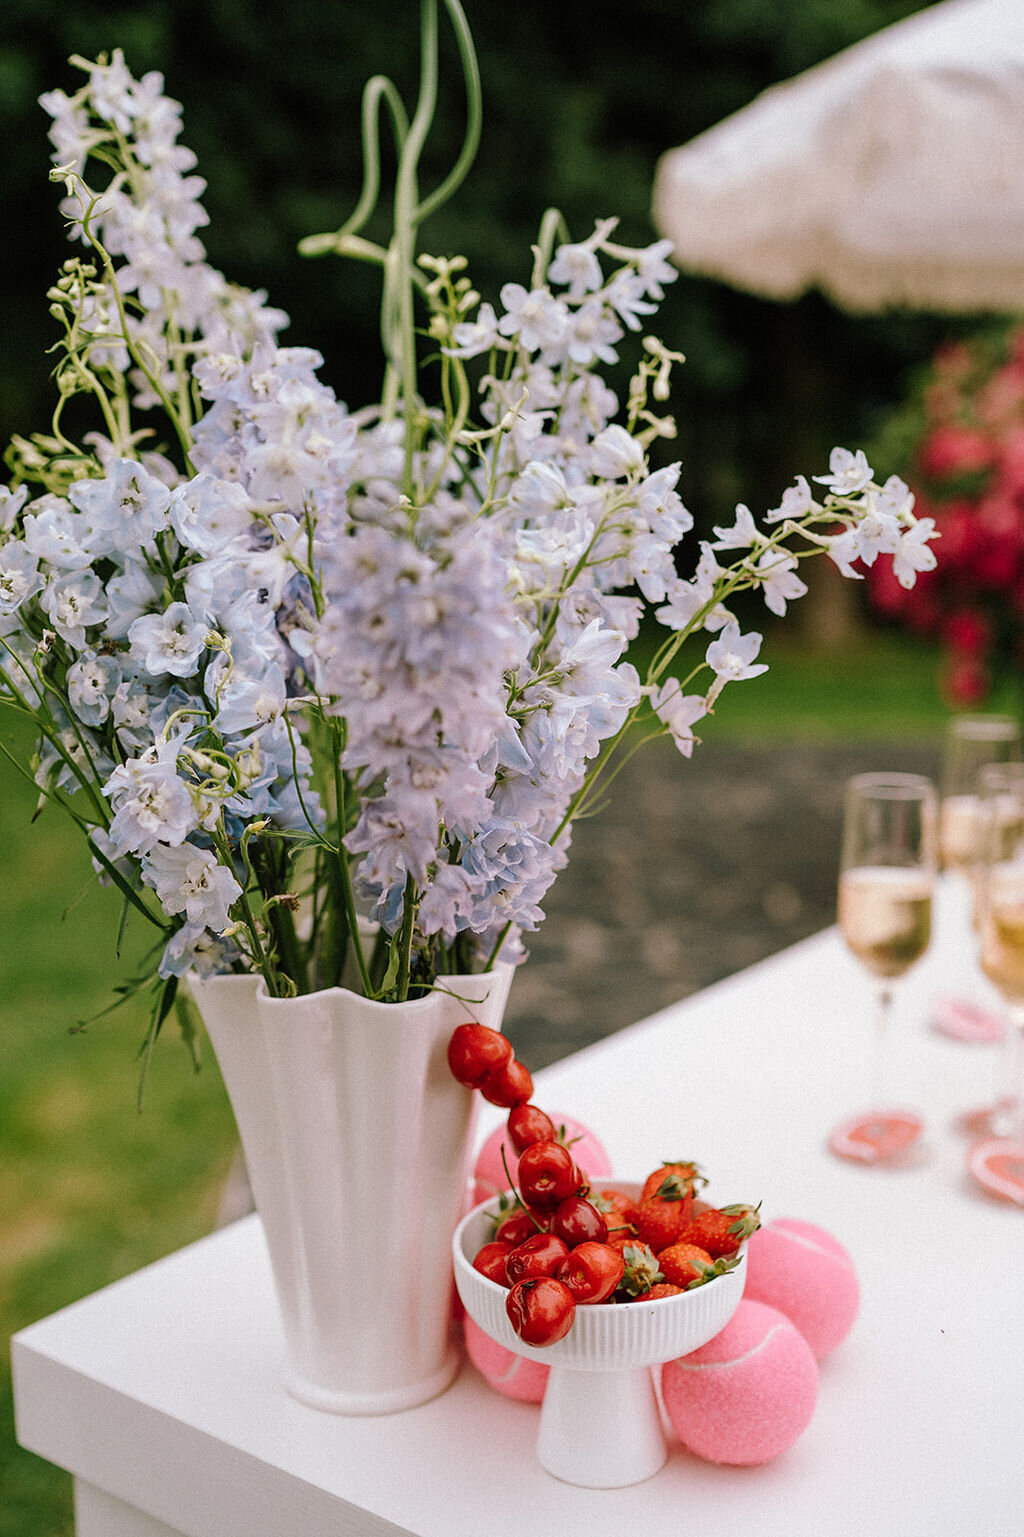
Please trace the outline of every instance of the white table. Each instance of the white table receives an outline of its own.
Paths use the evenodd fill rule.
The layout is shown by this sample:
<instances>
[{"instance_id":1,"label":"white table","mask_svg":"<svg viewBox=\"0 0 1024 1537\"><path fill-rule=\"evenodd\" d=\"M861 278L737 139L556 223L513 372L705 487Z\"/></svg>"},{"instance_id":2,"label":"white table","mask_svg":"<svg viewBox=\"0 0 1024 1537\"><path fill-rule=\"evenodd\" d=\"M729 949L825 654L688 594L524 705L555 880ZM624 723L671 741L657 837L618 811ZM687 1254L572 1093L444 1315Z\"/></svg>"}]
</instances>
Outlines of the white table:
<instances>
[{"instance_id":1,"label":"white table","mask_svg":"<svg viewBox=\"0 0 1024 1537\"><path fill-rule=\"evenodd\" d=\"M1024 1212L973 1193L963 1172L963 1143L949 1128L955 1111L988 1098L994 1050L950 1042L923 1024L932 997L975 976L963 912L947 887L932 952L906 982L894 1033L894 1061L905 1092L926 1110L931 1131L922 1161L898 1171L847 1166L822 1151L826 1130L839 1114L857 1106L867 1075L869 1012L865 980L830 930L538 1074L537 1100L550 1109L577 1114L602 1136L620 1173L641 1173L666 1157L697 1157L717 1199L763 1199L763 1217L794 1215L829 1226L854 1254L863 1287L862 1315L852 1335L822 1366L818 1408L809 1428L790 1451L764 1468L736 1470L701 1463L675 1446L663 1472L634 1488L597 1492L563 1485L538 1468L533 1452L538 1410L495 1396L468 1365L444 1397L400 1416L359 1420L324 1415L290 1400L279 1386L281 1343L260 1225L249 1218L23 1331L13 1342L19 1440L75 1475L78 1537L383 1537L480 1537L528 1529L544 1537L571 1530L597 1537L628 1531L751 1533L757 1537L1020 1536L1024 1531Z\"/></svg>"}]
</instances>

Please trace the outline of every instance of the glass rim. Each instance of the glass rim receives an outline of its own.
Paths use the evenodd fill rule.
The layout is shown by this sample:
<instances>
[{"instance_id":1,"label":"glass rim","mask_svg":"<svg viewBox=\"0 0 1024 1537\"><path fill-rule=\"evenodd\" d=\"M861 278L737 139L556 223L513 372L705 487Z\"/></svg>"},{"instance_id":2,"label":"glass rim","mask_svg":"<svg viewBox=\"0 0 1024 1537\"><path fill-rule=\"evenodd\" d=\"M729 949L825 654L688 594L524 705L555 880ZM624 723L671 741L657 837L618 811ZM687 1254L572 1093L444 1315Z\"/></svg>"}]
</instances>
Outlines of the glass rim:
<instances>
[{"instance_id":1,"label":"glass rim","mask_svg":"<svg viewBox=\"0 0 1024 1537\"><path fill-rule=\"evenodd\" d=\"M959 715L952 718L947 728L950 734L966 740L988 741L1011 740L1021 735L1020 723L1013 716L996 714Z\"/></svg>"},{"instance_id":2,"label":"glass rim","mask_svg":"<svg viewBox=\"0 0 1024 1537\"><path fill-rule=\"evenodd\" d=\"M897 772L874 771L853 776L847 782L847 794L862 794L869 791L881 798L899 801L938 799L934 782L925 775Z\"/></svg>"}]
</instances>

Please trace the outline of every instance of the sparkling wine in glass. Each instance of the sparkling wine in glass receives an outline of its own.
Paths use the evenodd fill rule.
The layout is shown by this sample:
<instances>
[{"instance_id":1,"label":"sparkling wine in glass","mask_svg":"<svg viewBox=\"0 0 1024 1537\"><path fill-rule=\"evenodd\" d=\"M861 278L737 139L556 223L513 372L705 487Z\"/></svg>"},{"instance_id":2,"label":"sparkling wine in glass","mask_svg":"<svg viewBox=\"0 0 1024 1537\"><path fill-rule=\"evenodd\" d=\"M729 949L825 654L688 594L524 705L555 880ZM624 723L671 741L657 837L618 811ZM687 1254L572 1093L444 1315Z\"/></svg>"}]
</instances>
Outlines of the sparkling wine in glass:
<instances>
[{"instance_id":1,"label":"sparkling wine in glass","mask_svg":"<svg viewBox=\"0 0 1024 1537\"><path fill-rule=\"evenodd\" d=\"M894 985L924 955L931 938L932 897L937 863L938 796L931 782L920 775L876 773L856 776L847 784L838 901L839 929L848 947L874 981L876 1014L871 1107L835 1127L828 1142L838 1155L872 1163L897 1156L919 1138L923 1123L915 1112L885 1105L883 1076Z\"/></svg>"},{"instance_id":2,"label":"sparkling wine in glass","mask_svg":"<svg viewBox=\"0 0 1024 1537\"><path fill-rule=\"evenodd\" d=\"M985 775L987 809L978 884L977 922L981 968L1005 1001L1010 1027L1008 1042L1010 1081L991 1109L984 1131L988 1136L1002 1137L1015 1144L1024 1144L1024 917L1024 772L997 774L990 769Z\"/></svg>"}]
</instances>

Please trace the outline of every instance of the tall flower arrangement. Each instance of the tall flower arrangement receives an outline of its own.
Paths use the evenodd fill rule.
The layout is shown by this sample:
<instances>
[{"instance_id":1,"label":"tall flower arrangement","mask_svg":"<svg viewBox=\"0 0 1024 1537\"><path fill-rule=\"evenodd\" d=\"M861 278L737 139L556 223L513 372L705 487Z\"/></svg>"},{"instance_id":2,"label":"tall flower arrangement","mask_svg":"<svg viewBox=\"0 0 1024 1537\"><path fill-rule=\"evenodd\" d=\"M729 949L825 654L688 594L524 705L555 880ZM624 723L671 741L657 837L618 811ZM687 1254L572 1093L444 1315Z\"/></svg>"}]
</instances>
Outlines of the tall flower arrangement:
<instances>
[{"instance_id":1,"label":"tall flower arrangement","mask_svg":"<svg viewBox=\"0 0 1024 1537\"><path fill-rule=\"evenodd\" d=\"M725 684L760 674L758 633L742 634L728 600L753 588L776 615L804 591L799 562L824 551L848 574L883 551L906 584L934 560L904 483L876 484L864 455L836 448L824 475L798 479L760 525L745 506L680 568L679 544L693 523L677 492L679 465L651 470L649 447L674 429L664 410L675 353L645 329L674 273L667 241L640 250L618 242L612 218L575 242L549 211L528 265L488 304L472 287L463 258L416 255L419 226L465 176L480 127L480 92L470 34L457 0L443 0L462 55L468 102L466 144L443 185L421 196L416 173L436 94L437 0L423 0L421 92L411 118L386 78L369 82L363 108L365 191L343 229L303 243L309 256L337 252L381 266L384 374L378 400L351 412L319 377L320 355L278 340L287 318L210 267L198 231L207 223L193 155L179 143L181 109L154 73L136 81L121 55L76 63L85 84L44 96L74 246L48 298L61 331L55 374L57 403L49 433L13 441L0 500L0 679L3 703L38 727L38 752L19 768L84 834L99 880L118 887L126 913L152 928L153 1039L187 972L258 971L277 997L353 979L369 997L400 1001L447 975L517 958L568 851L573 821L593 810L627 755L666 733L688 757ZM362 234L380 191L379 125L386 113L398 147L392 239L382 247ZM646 610L666 635L643 679L626 655ZM628 345L637 359L627 399L620 403L600 373ZM97 428L78 439L64 425L72 398L92 401Z\"/></svg>"},{"instance_id":2,"label":"tall flower arrangement","mask_svg":"<svg viewBox=\"0 0 1024 1537\"><path fill-rule=\"evenodd\" d=\"M962 708L978 704L1003 677L1019 675L1024 659L1024 328L1018 322L943 346L880 436L880 450L902 469L942 541L943 562L911 590L901 588L883 564L871 573L869 594L877 611L943 643L943 687L951 703Z\"/></svg>"}]
</instances>

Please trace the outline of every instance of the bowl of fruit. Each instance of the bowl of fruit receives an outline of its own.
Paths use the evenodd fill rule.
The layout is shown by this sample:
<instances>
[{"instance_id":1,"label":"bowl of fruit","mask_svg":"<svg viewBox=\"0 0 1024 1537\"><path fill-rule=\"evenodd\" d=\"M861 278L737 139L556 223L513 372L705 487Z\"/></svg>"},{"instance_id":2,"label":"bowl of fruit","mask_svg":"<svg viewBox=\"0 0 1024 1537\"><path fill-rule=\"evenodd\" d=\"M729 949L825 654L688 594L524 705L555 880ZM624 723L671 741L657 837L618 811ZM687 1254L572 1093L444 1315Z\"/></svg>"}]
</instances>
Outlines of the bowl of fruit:
<instances>
[{"instance_id":1,"label":"bowl of fruit","mask_svg":"<svg viewBox=\"0 0 1024 1537\"><path fill-rule=\"evenodd\" d=\"M696 1193L705 1180L692 1161L667 1161L637 1184L588 1173L576 1159L604 1157L604 1150L578 1122L573 1132L531 1102L533 1077L515 1061L511 1042L499 1032L473 1021L457 1026L448 1045L448 1064L457 1081L509 1112L505 1128L485 1143L488 1179L504 1176L508 1188L476 1205L460 1222L452 1241L457 1290L470 1320L499 1347L549 1367L538 1434L538 1460L553 1475L580 1487L611 1488L637 1483L659 1471L668 1453L651 1369L696 1350L723 1329L742 1299L746 1270L745 1241L760 1224L756 1208L746 1205L714 1207ZM477 1189L485 1172L478 1159Z\"/></svg>"},{"instance_id":2,"label":"bowl of fruit","mask_svg":"<svg viewBox=\"0 0 1024 1537\"><path fill-rule=\"evenodd\" d=\"M497 1345L550 1367L538 1434L538 1459L547 1470L564 1481L584 1487L622 1487L654 1475L668 1454L651 1369L698 1348L724 1328L742 1298L745 1275L744 1239L758 1224L750 1207L713 1208L694 1194L700 1177L692 1163L665 1164L641 1183L609 1178L581 1188L569 1149L546 1139L526 1146L519 1157L518 1187L478 1205L461 1221L452 1243L456 1285L467 1314Z\"/></svg>"}]
</instances>

